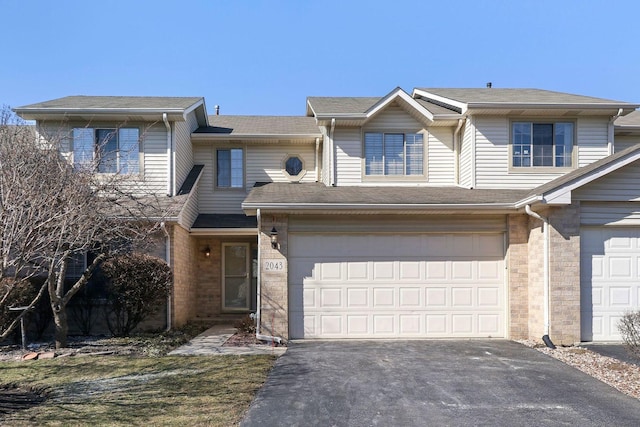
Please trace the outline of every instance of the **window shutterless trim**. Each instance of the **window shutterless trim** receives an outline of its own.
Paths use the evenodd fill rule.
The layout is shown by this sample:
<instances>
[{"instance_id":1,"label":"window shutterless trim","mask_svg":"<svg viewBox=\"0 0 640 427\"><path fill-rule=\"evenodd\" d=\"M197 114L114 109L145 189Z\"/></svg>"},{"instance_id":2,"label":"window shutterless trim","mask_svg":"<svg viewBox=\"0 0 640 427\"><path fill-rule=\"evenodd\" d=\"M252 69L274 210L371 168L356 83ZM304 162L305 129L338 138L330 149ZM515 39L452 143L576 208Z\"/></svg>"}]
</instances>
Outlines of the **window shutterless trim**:
<instances>
[{"instance_id":1,"label":"window shutterless trim","mask_svg":"<svg viewBox=\"0 0 640 427\"><path fill-rule=\"evenodd\" d=\"M215 146L212 153L213 159L213 180L214 190L229 191L240 191L238 190L246 191L245 189L247 180L246 177L246 153L247 151L245 146L240 147L236 146ZM230 150L230 151L235 149L242 151L242 185L237 187L231 186L231 167L229 170L230 175L229 178L230 186L218 186L218 151Z\"/></svg>"},{"instance_id":2,"label":"window shutterless trim","mask_svg":"<svg viewBox=\"0 0 640 427\"><path fill-rule=\"evenodd\" d=\"M385 130L374 128L368 129L362 128L361 133L361 182L376 182L391 181L414 182L425 182L428 178L428 170L427 165L429 132L425 129L411 130L390 128ZM403 134L403 175L366 174L366 160L365 135L368 133L382 134L383 142L383 153L384 151L384 139L386 134ZM422 135L422 174L405 175L407 164L406 152L407 144L406 135ZM383 173L385 167L384 160L382 160L382 165Z\"/></svg>"},{"instance_id":3,"label":"window shutterless trim","mask_svg":"<svg viewBox=\"0 0 640 427\"><path fill-rule=\"evenodd\" d=\"M117 174L141 180L144 180L144 158L144 137L148 127L143 130L142 125L136 124L131 124L124 125L111 122L101 122L93 125L80 122L69 123L69 134L68 138L69 143L68 148L72 164L75 165L75 145L74 130L79 129L91 129L93 137L93 154L92 161L95 161L96 150L98 142L97 139L97 130L112 130L118 133L117 160L118 167L120 164L120 137L119 133L121 129L136 129L138 133L137 145L138 147L138 172L130 173L123 173L119 170L115 172L96 172L102 175ZM122 169L119 167L116 169Z\"/></svg>"},{"instance_id":4,"label":"window shutterless trim","mask_svg":"<svg viewBox=\"0 0 640 427\"><path fill-rule=\"evenodd\" d=\"M562 174L573 170L577 168L578 158L578 146L577 142L578 126L576 118L550 119L543 118L520 117L509 119L508 130L509 135L508 148L508 173L513 174ZM513 123L530 123L533 130L533 124L549 124L553 125L553 134L554 142L552 146L554 151L552 156L555 164L555 125L562 123L569 123L573 124L573 141L571 159L571 166L563 166L559 167L553 166L513 166L513 148L514 142ZM531 143L530 163L533 164L533 143ZM533 133L531 137L533 140Z\"/></svg>"}]
</instances>

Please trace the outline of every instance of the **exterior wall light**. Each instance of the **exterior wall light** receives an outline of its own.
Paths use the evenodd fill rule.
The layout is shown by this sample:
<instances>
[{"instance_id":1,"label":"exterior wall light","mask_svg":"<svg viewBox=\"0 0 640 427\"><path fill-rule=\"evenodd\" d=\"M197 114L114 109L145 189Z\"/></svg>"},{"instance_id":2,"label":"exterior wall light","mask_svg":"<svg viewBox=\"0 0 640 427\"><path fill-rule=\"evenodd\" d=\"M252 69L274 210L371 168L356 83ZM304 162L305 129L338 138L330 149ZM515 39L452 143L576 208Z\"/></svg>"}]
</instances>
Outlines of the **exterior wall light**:
<instances>
[{"instance_id":1,"label":"exterior wall light","mask_svg":"<svg viewBox=\"0 0 640 427\"><path fill-rule=\"evenodd\" d=\"M203 252L205 256L205 257L209 258L211 254L211 250L208 244L203 251Z\"/></svg>"},{"instance_id":2,"label":"exterior wall light","mask_svg":"<svg viewBox=\"0 0 640 427\"><path fill-rule=\"evenodd\" d=\"M270 233L271 241L271 245L273 249L277 249L278 247L278 232L275 227L272 227L272 229Z\"/></svg>"}]
</instances>

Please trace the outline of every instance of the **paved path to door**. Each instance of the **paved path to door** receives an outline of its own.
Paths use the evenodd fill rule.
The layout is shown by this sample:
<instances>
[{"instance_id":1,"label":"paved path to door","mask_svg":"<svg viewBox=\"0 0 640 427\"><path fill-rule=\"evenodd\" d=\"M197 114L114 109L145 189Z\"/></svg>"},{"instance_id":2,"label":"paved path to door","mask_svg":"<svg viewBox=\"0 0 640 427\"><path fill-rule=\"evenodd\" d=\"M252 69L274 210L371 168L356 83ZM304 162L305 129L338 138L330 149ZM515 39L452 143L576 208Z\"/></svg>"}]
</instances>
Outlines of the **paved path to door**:
<instances>
[{"instance_id":1,"label":"paved path to door","mask_svg":"<svg viewBox=\"0 0 640 427\"><path fill-rule=\"evenodd\" d=\"M640 401L622 394L601 382L537 351L509 341L472 341L346 342L308 342L291 344L286 354L280 358L250 408L241 426L572 426L640 426Z\"/></svg>"}]
</instances>

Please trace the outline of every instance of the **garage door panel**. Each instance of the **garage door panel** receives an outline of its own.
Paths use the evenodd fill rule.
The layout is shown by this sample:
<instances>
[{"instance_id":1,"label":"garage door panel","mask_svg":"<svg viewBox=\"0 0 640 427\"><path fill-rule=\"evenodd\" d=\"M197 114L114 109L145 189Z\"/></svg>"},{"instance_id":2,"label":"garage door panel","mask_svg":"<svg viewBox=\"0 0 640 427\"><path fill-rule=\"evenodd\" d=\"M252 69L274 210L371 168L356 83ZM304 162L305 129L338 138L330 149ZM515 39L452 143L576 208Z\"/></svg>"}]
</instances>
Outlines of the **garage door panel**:
<instances>
[{"instance_id":1,"label":"garage door panel","mask_svg":"<svg viewBox=\"0 0 640 427\"><path fill-rule=\"evenodd\" d=\"M640 230L636 228L583 228L581 232L581 315L582 341L609 341L621 339L617 329L617 323L625 311L639 309L640 281Z\"/></svg>"},{"instance_id":2,"label":"garage door panel","mask_svg":"<svg viewBox=\"0 0 640 427\"><path fill-rule=\"evenodd\" d=\"M368 266L368 262L348 262L347 265L347 280L369 280Z\"/></svg>"},{"instance_id":3,"label":"garage door panel","mask_svg":"<svg viewBox=\"0 0 640 427\"><path fill-rule=\"evenodd\" d=\"M421 293L421 289L417 287L413 287L409 288L399 288L399 303L401 307L411 308L420 307L422 303Z\"/></svg>"},{"instance_id":4,"label":"garage door panel","mask_svg":"<svg viewBox=\"0 0 640 427\"><path fill-rule=\"evenodd\" d=\"M327 338L460 337L503 337L505 333L504 293L504 264L502 246L503 238L502 234L484 235L458 235L450 234L341 236L337 235L308 235L292 233L289 237L290 257L290 294L295 296L290 302L291 322L305 322L304 326L290 326L292 338ZM361 250L360 245L367 245L367 250ZM488 256L493 251L499 255ZM367 255L368 250L375 255ZM337 254L334 248L340 248Z\"/></svg>"}]
</instances>

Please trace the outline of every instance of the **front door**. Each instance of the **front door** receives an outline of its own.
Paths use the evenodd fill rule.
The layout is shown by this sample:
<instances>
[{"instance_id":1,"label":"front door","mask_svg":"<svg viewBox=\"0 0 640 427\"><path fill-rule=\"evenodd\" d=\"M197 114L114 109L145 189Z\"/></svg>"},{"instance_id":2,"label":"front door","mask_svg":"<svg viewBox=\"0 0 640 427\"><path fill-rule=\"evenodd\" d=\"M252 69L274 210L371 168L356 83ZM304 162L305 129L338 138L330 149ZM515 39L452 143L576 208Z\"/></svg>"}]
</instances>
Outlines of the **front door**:
<instances>
[{"instance_id":1,"label":"front door","mask_svg":"<svg viewBox=\"0 0 640 427\"><path fill-rule=\"evenodd\" d=\"M248 311L250 307L250 254L250 243L224 243L222 246L222 261L223 269L222 276L223 280L222 309L225 311Z\"/></svg>"}]
</instances>

